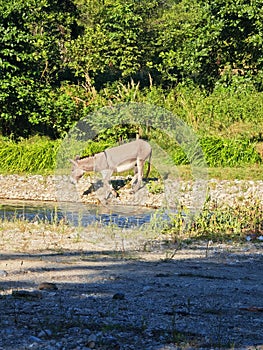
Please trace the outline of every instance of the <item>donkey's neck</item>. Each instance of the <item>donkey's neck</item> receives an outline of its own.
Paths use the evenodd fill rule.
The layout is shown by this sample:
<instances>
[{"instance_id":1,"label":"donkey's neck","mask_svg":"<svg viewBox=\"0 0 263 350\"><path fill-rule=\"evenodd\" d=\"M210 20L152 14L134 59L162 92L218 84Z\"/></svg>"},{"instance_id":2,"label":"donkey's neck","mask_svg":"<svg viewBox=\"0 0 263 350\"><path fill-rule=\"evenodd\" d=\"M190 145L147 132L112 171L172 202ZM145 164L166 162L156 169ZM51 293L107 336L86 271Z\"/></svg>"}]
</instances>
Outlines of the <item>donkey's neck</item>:
<instances>
[{"instance_id":1,"label":"donkey's neck","mask_svg":"<svg viewBox=\"0 0 263 350\"><path fill-rule=\"evenodd\" d=\"M78 159L78 163L79 167L86 171L90 171L94 169L95 159L95 157L93 156L91 157L86 157L79 160Z\"/></svg>"}]
</instances>

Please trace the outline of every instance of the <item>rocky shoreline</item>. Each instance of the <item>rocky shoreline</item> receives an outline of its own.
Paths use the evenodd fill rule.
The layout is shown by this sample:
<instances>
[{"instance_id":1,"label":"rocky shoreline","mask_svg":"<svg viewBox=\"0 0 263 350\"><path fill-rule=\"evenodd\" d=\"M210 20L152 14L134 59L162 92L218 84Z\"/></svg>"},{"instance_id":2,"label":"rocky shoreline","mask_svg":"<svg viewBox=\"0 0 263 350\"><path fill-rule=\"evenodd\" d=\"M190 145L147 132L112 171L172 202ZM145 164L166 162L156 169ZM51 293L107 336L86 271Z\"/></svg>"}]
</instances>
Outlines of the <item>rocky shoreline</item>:
<instances>
[{"instance_id":1,"label":"rocky shoreline","mask_svg":"<svg viewBox=\"0 0 263 350\"><path fill-rule=\"evenodd\" d=\"M91 184L89 179L82 180L76 188L71 185L67 176L59 176L51 175L47 176L37 175L0 175L0 199L40 201L56 201L81 202L95 204L99 204L100 200L95 192L89 191ZM211 202L215 202L219 205L241 203L250 199L255 199L263 203L263 180L254 181L248 180L220 180L210 179L205 184L203 183L202 191L195 188L196 183L189 181L181 181L174 185L175 188L169 189L170 192L174 191L176 198L181 205L188 207L192 205L195 201L197 196L202 196L201 201L208 197ZM111 204L132 205L137 205L151 207L160 207L164 202L168 191L166 193L150 191L146 184L138 193L131 194L129 187L125 186L119 192L119 198L110 198Z\"/></svg>"}]
</instances>

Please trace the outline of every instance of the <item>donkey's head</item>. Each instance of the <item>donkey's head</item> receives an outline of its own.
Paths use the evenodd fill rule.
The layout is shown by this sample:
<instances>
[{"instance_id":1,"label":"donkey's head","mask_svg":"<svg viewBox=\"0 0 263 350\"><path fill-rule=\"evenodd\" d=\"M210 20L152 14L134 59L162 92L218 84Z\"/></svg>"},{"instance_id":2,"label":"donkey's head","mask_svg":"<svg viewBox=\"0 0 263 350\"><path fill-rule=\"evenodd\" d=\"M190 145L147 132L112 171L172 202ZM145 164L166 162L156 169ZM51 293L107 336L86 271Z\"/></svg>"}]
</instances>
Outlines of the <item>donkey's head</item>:
<instances>
[{"instance_id":1,"label":"donkey's head","mask_svg":"<svg viewBox=\"0 0 263 350\"><path fill-rule=\"evenodd\" d=\"M93 171L94 167L94 157L86 157L81 159L79 156L76 156L76 158L74 160L70 159L70 162L73 164L71 174L70 181L75 185L84 174L86 172Z\"/></svg>"}]
</instances>

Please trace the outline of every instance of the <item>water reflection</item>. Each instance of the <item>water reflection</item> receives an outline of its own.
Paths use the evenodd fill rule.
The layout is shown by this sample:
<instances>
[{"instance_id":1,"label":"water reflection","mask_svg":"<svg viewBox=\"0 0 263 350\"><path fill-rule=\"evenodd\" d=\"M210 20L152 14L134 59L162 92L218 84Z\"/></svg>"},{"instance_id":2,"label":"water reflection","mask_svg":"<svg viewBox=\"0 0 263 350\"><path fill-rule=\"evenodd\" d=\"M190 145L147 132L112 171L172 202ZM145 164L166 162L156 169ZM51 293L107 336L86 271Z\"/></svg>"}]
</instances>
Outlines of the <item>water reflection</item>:
<instances>
[{"instance_id":1,"label":"water reflection","mask_svg":"<svg viewBox=\"0 0 263 350\"><path fill-rule=\"evenodd\" d=\"M113 224L123 228L128 228L137 227L150 222L154 214L154 210L152 209L127 206L110 206L104 207L88 205L81 205L70 203L64 203L62 207L58 207L58 203L47 202L17 201L7 200L1 202L0 209L0 218L5 220L24 219L30 221L42 221L51 223L64 221L75 226L86 226L98 222L104 225L109 225Z\"/></svg>"}]
</instances>

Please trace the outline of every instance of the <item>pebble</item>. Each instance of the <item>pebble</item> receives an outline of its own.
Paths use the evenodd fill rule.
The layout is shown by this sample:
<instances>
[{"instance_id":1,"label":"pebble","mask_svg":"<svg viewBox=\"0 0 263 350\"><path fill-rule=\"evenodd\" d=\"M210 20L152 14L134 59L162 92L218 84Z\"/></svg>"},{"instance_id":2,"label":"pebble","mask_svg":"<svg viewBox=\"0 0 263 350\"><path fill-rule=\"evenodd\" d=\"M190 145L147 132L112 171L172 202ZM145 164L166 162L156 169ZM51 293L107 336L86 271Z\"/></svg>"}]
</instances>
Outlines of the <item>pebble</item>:
<instances>
[{"instance_id":1,"label":"pebble","mask_svg":"<svg viewBox=\"0 0 263 350\"><path fill-rule=\"evenodd\" d=\"M115 293L112 298L115 300L124 300L125 298L125 294L123 293Z\"/></svg>"},{"instance_id":2,"label":"pebble","mask_svg":"<svg viewBox=\"0 0 263 350\"><path fill-rule=\"evenodd\" d=\"M39 284L38 287L39 290L57 290L58 288L55 283L43 282Z\"/></svg>"},{"instance_id":3,"label":"pebble","mask_svg":"<svg viewBox=\"0 0 263 350\"><path fill-rule=\"evenodd\" d=\"M42 330L38 333L38 337L40 338L45 337L51 337L52 335L52 331L48 329L44 329L46 330Z\"/></svg>"},{"instance_id":4,"label":"pebble","mask_svg":"<svg viewBox=\"0 0 263 350\"><path fill-rule=\"evenodd\" d=\"M43 340L35 336L30 336L29 339L29 341L39 343L43 342L41 341Z\"/></svg>"},{"instance_id":5,"label":"pebble","mask_svg":"<svg viewBox=\"0 0 263 350\"><path fill-rule=\"evenodd\" d=\"M88 339L87 344L88 348L93 349L94 349L96 345L97 337L95 334L91 334Z\"/></svg>"},{"instance_id":6,"label":"pebble","mask_svg":"<svg viewBox=\"0 0 263 350\"><path fill-rule=\"evenodd\" d=\"M91 335L91 330L86 328L82 330L82 334L89 335Z\"/></svg>"}]
</instances>

